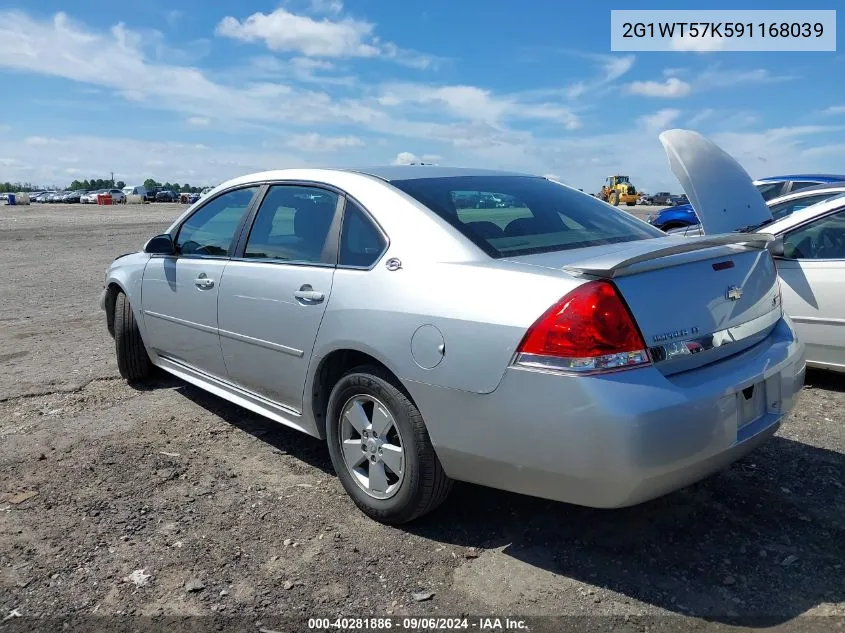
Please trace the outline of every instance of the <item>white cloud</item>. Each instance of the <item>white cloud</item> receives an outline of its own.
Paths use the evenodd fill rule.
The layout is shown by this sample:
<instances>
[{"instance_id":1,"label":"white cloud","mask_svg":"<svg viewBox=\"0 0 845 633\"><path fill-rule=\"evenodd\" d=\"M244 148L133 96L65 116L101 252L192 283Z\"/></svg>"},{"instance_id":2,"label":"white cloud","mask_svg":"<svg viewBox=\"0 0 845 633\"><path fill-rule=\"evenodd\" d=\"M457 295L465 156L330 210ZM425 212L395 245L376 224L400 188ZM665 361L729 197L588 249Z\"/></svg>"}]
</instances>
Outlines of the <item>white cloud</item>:
<instances>
[{"instance_id":1,"label":"white cloud","mask_svg":"<svg viewBox=\"0 0 845 633\"><path fill-rule=\"evenodd\" d=\"M599 77L588 81L580 80L570 85L564 91L565 96L571 100L577 99L589 93L605 87L614 82L630 71L635 62L635 55L617 56L594 54L587 54L579 52L562 51L566 54L589 59L598 63L600 70Z\"/></svg>"},{"instance_id":2,"label":"white cloud","mask_svg":"<svg viewBox=\"0 0 845 633\"><path fill-rule=\"evenodd\" d=\"M681 112L679 109L666 108L649 115L645 115L638 118L638 122L642 127L651 132L660 132L669 128L674 121L680 116Z\"/></svg>"},{"instance_id":3,"label":"white cloud","mask_svg":"<svg viewBox=\"0 0 845 633\"><path fill-rule=\"evenodd\" d=\"M328 2L312 3L312 7L324 13L328 12L336 16L317 19L307 15L296 14L282 7L268 14L257 12L242 20L229 16L224 17L218 24L215 30L216 35L251 43L262 42L269 49L276 52L294 52L308 57L331 58L369 58L380 57L393 60L398 63L418 68L426 68L437 62L434 57L402 49L390 42L383 42L374 33L375 27L373 23L348 17L339 17L343 7L342 3Z\"/></svg>"},{"instance_id":4,"label":"white cloud","mask_svg":"<svg viewBox=\"0 0 845 633\"><path fill-rule=\"evenodd\" d=\"M779 173L842 171L836 167L841 164L843 157L843 143L827 142L832 134L845 130L845 126L831 126L806 125L775 128L757 132L725 132L712 135L713 140L734 156L753 177L759 177ZM808 141L815 141L812 145L808 145Z\"/></svg>"},{"instance_id":5,"label":"white cloud","mask_svg":"<svg viewBox=\"0 0 845 633\"><path fill-rule=\"evenodd\" d=\"M435 105L454 117L493 124L507 120L542 120L560 123L567 129L577 129L581 125L579 117L569 109L548 101L543 102L530 99L530 95L511 95L497 96L488 90L473 86L458 85L448 86L432 86L417 84L393 84L385 86L378 100L379 104L386 107L394 107L406 104Z\"/></svg>"},{"instance_id":6,"label":"white cloud","mask_svg":"<svg viewBox=\"0 0 845 633\"><path fill-rule=\"evenodd\" d=\"M340 14L343 10L344 6L341 0L311 0L310 5L313 12L317 13L336 14L334 15Z\"/></svg>"},{"instance_id":7,"label":"white cloud","mask_svg":"<svg viewBox=\"0 0 845 633\"><path fill-rule=\"evenodd\" d=\"M820 112L824 115L840 115L845 114L845 105L833 105L835 106L829 106Z\"/></svg>"},{"instance_id":8,"label":"white cloud","mask_svg":"<svg viewBox=\"0 0 845 633\"><path fill-rule=\"evenodd\" d=\"M420 162L420 160L414 153L408 152L399 152L392 162L393 165L407 165L415 163Z\"/></svg>"},{"instance_id":9,"label":"white cloud","mask_svg":"<svg viewBox=\"0 0 845 633\"><path fill-rule=\"evenodd\" d=\"M739 86L743 87L754 84L772 84L790 80L794 78L784 73L773 74L767 69L760 68L754 69L724 69L719 66L712 66L698 75L693 81L693 87L697 90L702 90L724 88Z\"/></svg>"},{"instance_id":10,"label":"white cloud","mask_svg":"<svg viewBox=\"0 0 845 633\"><path fill-rule=\"evenodd\" d=\"M626 89L627 93L650 97L675 98L685 97L691 92L691 88L689 84L675 77L668 77L665 82L649 81L637 81L627 84Z\"/></svg>"},{"instance_id":11,"label":"white cloud","mask_svg":"<svg viewBox=\"0 0 845 633\"><path fill-rule=\"evenodd\" d=\"M187 119L187 124L194 126L206 126L211 123L211 119L207 117L202 117L194 116Z\"/></svg>"},{"instance_id":12,"label":"white cloud","mask_svg":"<svg viewBox=\"0 0 845 633\"><path fill-rule=\"evenodd\" d=\"M247 42L263 41L269 49L276 51L297 52L307 56L326 57L374 57L380 54L380 49L371 43L374 27L372 23L351 19L333 21L327 18L316 20L308 16L293 14L282 7L268 14L258 12L241 21L231 16L223 17L216 29L216 34Z\"/></svg>"},{"instance_id":13,"label":"white cloud","mask_svg":"<svg viewBox=\"0 0 845 633\"><path fill-rule=\"evenodd\" d=\"M711 108L705 108L697 113L689 119L688 124L690 126L695 126L711 118L714 114L715 110Z\"/></svg>"},{"instance_id":14,"label":"white cloud","mask_svg":"<svg viewBox=\"0 0 845 633\"><path fill-rule=\"evenodd\" d=\"M286 142L287 147L301 151L308 152L331 152L351 148L356 148L363 147L365 144L363 140L355 136L324 136L317 133L311 133L309 134L295 135Z\"/></svg>"}]
</instances>

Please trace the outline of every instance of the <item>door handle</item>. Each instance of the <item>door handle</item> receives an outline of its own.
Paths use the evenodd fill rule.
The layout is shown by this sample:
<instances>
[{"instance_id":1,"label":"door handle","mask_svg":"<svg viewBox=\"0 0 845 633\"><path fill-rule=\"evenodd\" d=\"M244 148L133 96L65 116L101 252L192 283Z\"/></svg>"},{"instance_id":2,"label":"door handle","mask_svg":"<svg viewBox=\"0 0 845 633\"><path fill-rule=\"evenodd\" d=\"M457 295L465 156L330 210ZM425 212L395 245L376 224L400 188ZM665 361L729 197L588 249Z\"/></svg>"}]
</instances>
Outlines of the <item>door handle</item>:
<instances>
[{"instance_id":1,"label":"door handle","mask_svg":"<svg viewBox=\"0 0 845 633\"><path fill-rule=\"evenodd\" d=\"M311 284L304 284L299 290L294 292L294 297L301 300L316 302L322 302L324 298L324 294L321 292L313 290Z\"/></svg>"},{"instance_id":2,"label":"door handle","mask_svg":"<svg viewBox=\"0 0 845 633\"><path fill-rule=\"evenodd\" d=\"M207 277L205 273L200 273L198 277L195 280L195 284L198 288L203 289L208 289L214 287L214 280Z\"/></svg>"}]
</instances>

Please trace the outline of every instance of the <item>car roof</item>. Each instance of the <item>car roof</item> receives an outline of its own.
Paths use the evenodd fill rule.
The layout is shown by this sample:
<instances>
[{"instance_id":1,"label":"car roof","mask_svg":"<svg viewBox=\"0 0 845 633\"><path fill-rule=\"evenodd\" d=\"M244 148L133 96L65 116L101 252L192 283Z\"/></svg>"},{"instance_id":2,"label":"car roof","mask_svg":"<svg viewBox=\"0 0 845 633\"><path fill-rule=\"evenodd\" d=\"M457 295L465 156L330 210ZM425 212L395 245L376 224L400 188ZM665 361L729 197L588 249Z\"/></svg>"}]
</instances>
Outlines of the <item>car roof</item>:
<instances>
[{"instance_id":1,"label":"car roof","mask_svg":"<svg viewBox=\"0 0 845 633\"><path fill-rule=\"evenodd\" d=\"M389 166L375 166L355 168L347 168L342 170L356 172L376 177L389 182L393 181L417 179L432 178L492 176L516 176L539 177L532 174L499 170L453 167L445 167L430 165L391 165Z\"/></svg>"},{"instance_id":2,"label":"car roof","mask_svg":"<svg viewBox=\"0 0 845 633\"><path fill-rule=\"evenodd\" d=\"M815 180L823 183L838 182L845 181L845 175L827 174L794 174L790 175L784 175L757 179L757 182L777 182L801 180Z\"/></svg>"}]
</instances>

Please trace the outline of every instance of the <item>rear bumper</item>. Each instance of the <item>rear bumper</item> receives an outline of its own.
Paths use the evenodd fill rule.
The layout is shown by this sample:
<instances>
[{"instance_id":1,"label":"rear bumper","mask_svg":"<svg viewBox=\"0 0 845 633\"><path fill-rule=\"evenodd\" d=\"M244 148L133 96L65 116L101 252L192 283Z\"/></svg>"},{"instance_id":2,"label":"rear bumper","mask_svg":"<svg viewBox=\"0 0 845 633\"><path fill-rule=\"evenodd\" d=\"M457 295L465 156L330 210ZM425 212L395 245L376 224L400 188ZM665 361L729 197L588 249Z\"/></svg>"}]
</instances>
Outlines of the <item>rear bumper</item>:
<instances>
[{"instance_id":1,"label":"rear bumper","mask_svg":"<svg viewBox=\"0 0 845 633\"><path fill-rule=\"evenodd\" d=\"M775 433L785 415L793 408L805 373L804 345L796 340L791 324L784 318L764 342L740 354L710 366L668 377L652 367L593 377L572 377L510 367L496 391L489 394L474 394L413 383L407 384L422 412L441 463L450 477L515 492L593 507L623 507L649 500L701 479L739 459ZM740 425L742 390L753 385L764 392L763 414L748 424Z\"/></svg>"}]
</instances>

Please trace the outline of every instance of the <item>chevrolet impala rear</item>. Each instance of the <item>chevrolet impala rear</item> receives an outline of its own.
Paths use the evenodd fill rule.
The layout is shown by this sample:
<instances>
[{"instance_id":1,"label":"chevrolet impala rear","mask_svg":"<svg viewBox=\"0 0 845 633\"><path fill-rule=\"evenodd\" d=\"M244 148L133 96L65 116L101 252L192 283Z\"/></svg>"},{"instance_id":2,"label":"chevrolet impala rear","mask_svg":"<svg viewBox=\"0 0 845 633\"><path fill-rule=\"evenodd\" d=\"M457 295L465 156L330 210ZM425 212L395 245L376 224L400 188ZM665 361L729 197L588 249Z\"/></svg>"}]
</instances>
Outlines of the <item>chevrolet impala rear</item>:
<instances>
[{"instance_id":1,"label":"chevrolet impala rear","mask_svg":"<svg viewBox=\"0 0 845 633\"><path fill-rule=\"evenodd\" d=\"M548 182L482 179L420 179L392 183L437 213L488 255L475 263L439 263L429 267L417 290L421 296L442 296L441 318L433 321L446 338L443 365L405 383L423 415L440 462L449 477L541 497L595 507L620 507L639 503L695 482L739 459L775 433L804 383L804 350L782 309L779 281L764 235L726 235L695 239L660 236L647 224L576 191ZM454 212L447 201L474 188L523 201L509 219L502 210ZM423 309L408 296L410 311Z\"/></svg>"}]
</instances>

